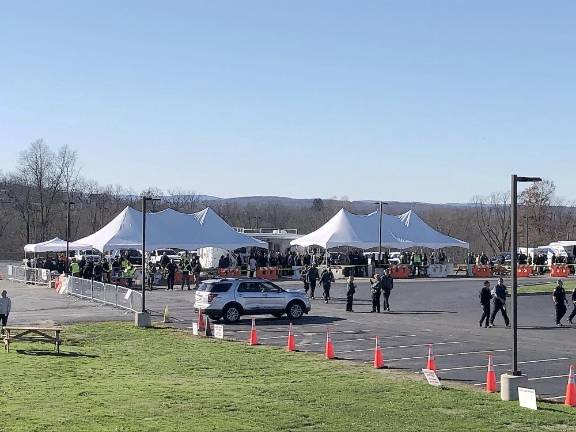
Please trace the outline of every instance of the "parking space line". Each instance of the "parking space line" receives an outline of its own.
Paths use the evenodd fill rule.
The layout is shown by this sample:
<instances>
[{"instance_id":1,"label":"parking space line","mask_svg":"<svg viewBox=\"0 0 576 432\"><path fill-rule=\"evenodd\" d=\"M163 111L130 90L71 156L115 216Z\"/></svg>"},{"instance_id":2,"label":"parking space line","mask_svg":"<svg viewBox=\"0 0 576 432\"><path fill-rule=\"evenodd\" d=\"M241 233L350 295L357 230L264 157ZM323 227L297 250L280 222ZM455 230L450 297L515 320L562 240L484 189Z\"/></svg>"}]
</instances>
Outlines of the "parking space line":
<instances>
[{"instance_id":1,"label":"parking space line","mask_svg":"<svg viewBox=\"0 0 576 432\"><path fill-rule=\"evenodd\" d=\"M561 396L548 397L544 397L543 400L550 400L565 399L565 395L561 395Z\"/></svg>"},{"instance_id":2,"label":"parking space line","mask_svg":"<svg viewBox=\"0 0 576 432\"><path fill-rule=\"evenodd\" d=\"M528 381L535 381L551 379L565 378L569 376L568 374L563 374L565 375L560 375L550 376L540 377L528 378Z\"/></svg>"},{"instance_id":3,"label":"parking space line","mask_svg":"<svg viewBox=\"0 0 576 432\"><path fill-rule=\"evenodd\" d=\"M469 355L486 353L497 352L508 352L512 349L502 349L500 350L491 350L473 351L458 353L435 354L435 358L441 357L445 357L465 355ZM390 362L394 361L411 360L427 359L429 356L417 356L413 357L405 357L401 358L389 359L386 361Z\"/></svg>"},{"instance_id":4,"label":"parking space line","mask_svg":"<svg viewBox=\"0 0 576 432\"><path fill-rule=\"evenodd\" d=\"M333 339L333 343L341 343L369 341L374 341L374 337L367 338L361 338L349 339L339 340ZM417 335L398 335L396 336L389 336L379 337L380 340L385 339L392 339L408 337L417 337ZM321 341L317 342L308 342L298 343L296 344L302 346L313 345L323 345L326 341ZM297 338L300 335L296 335Z\"/></svg>"},{"instance_id":5,"label":"parking space line","mask_svg":"<svg viewBox=\"0 0 576 432\"><path fill-rule=\"evenodd\" d=\"M484 365L474 366L466 366L462 367L448 368L438 369L439 372L445 372L465 370L472 369L487 369L487 364ZM564 361L569 359L567 358L554 358L550 359L535 360L518 362L518 364L523 364L540 363L556 361ZM510 366L513 363L502 363L500 364L495 364L494 367Z\"/></svg>"},{"instance_id":6,"label":"parking space line","mask_svg":"<svg viewBox=\"0 0 576 432\"><path fill-rule=\"evenodd\" d=\"M430 345L428 344L415 344L413 345L403 345L393 346L381 347L382 350L393 349L403 349L417 347L422 347ZM343 354L356 352L373 351L374 347L366 349L357 349L353 350L341 351L336 350L337 353L341 353ZM441 345L460 344L464 342L455 341L453 342L442 342L436 343L433 345ZM371 338L373 339L368 339L373 341L375 339ZM333 341L336 342L338 341Z\"/></svg>"}]
</instances>

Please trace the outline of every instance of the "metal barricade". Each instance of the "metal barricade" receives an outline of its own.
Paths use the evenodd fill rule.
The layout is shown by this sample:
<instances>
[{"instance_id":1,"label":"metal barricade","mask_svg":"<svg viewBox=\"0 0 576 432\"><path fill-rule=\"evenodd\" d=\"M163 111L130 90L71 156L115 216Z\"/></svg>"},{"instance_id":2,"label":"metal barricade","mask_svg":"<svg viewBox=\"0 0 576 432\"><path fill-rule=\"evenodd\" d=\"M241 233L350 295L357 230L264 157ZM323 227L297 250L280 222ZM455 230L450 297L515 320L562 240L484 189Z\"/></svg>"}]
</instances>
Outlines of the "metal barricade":
<instances>
[{"instance_id":1,"label":"metal barricade","mask_svg":"<svg viewBox=\"0 0 576 432\"><path fill-rule=\"evenodd\" d=\"M8 265L7 274L8 280L16 282L21 282L41 285L45 285L49 286L51 281L51 275L49 270L45 269L35 268L22 266Z\"/></svg>"},{"instance_id":2,"label":"metal barricade","mask_svg":"<svg viewBox=\"0 0 576 432\"><path fill-rule=\"evenodd\" d=\"M81 298L99 302L105 304L135 312L141 311L142 301L142 296L140 292L120 286L91 280L74 277L68 277L67 294Z\"/></svg>"}]
</instances>

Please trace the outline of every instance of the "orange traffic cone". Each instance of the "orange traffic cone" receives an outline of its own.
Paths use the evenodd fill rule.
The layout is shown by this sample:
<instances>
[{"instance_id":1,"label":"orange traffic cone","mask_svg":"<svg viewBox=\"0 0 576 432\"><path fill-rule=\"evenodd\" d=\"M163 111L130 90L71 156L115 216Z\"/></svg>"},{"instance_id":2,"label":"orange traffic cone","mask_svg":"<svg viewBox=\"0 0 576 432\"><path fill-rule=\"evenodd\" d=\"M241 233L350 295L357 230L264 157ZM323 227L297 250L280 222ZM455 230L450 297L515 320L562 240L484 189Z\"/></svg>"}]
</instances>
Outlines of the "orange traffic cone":
<instances>
[{"instance_id":1,"label":"orange traffic cone","mask_svg":"<svg viewBox=\"0 0 576 432\"><path fill-rule=\"evenodd\" d=\"M436 364L432 348L432 344L429 344L429 350L427 364L426 368L435 372L436 372Z\"/></svg>"},{"instance_id":2,"label":"orange traffic cone","mask_svg":"<svg viewBox=\"0 0 576 432\"><path fill-rule=\"evenodd\" d=\"M486 392L491 393L495 393L497 389L496 388L496 376L494 368L493 359L493 354L489 352L488 359L488 368L486 376Z\"/></svg>"},{"instance_id":3,"label":"orange traffic cone","mask_svg":"<svg viewBox=\"0 0 576 432\"><path fill-rule=\"evenodd\" d=\"M574 366L571 365L566 390L565 405L573 407L576 407L576 385L574 371Z\"/></svg>"},{"instance_id":4,"label":"orange traffic cone","mask_svg":"<svg viewBox=\"0 0 576 432\"><path fill-rule=\"evenodd\" d=\"M325 353L325 358L328 359L335 359L334 346L330 335L330 331L328 327L327 330L326 334Z\"/></svg>"},{"instance_id":5,"label":"orange traffic cone","mask_svg":"<svg viewBox=\"0 0 576 432\"><path fill-rule=\"evenodd\" d=\"M199 309L198 320L198 330L201 331L205 331L205 323L204 314L202 309Z\"/></svg>"},{"instance_id":6,"label":"orange traffic cone","mask_svg":"<svg viewBox=\"0 0 576 432\"><path fill-rule=\"evenodd\" d=\"M295 351L295 336L292 329L292 323L289 324L289 329L287 342L286 351Z\"/></svg>"},{"instance_id":7,"label":"orange traffic cone","mask_svg":"<svg viewBox=\"0 0 576 432\"><path fill-rule=\"evenodd\" d=\"M382 352L379 345L379 339L377 336L375 339L374 359L373 362L373 367L377 369L380 369L384 367L384 360Z\"/></svg>"},{"instance_id":8,"label":"orange traffic cone","mask_svg":"<svg viewBox=\"0 0 576 432\"><path fill-rule=\"evenodd\" d=\"M252 319L252 324L250 332L249 345L258 345L258 339L257 332L255 324L255 319Z\"/></svg>"}]
</instances>

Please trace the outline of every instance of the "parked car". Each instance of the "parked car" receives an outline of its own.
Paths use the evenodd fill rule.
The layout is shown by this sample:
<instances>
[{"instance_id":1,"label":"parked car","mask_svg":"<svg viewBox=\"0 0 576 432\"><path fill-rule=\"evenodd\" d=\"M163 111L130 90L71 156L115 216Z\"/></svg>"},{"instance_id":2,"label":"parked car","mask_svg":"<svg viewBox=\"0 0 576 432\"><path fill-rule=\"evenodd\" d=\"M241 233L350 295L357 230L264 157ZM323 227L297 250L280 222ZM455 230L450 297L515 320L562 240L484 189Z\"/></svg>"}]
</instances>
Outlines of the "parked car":
<instances>
[{"instance_id":1,"label":"parked car","mask_svg":"<svg viewBox=\"0 0 576 432\"><path fill-rule=\"evenodd\" d=\"M138 265L142 263L142 255L140 251L135 249L119 249L121 250L116 250L112 253L113 258L118 257L122 257L122 256L126 257L131 264L135 264Z\"/></svg>"},{"instance_id":2,"label":"parked car","mask_svg":"<svg viewBox=\"0 0 576 432\"><path fill-rule=\"evenodd\" d=\"M181 259L181 257L175 250L171 249L159 249L152 251L150 254L150 261L156 264L160 264L160 260L165 252L168 257L168 258L174 260L174 262L179 263Z\"/></svg>"},{"instance_id":3,"label":"parked car","mask_svg":"<svg viewBox=\"0 0 576 432\"><path fill-rule=\"evenodd\" d=\"M310 300L302 290L284 289L267 280L255 278L225 278L204 281L196 291L194 308L204 310L209 319L216 320L223 318L226 323L233 323L238 321L242 315L251 315L270 314L278 318L286 314L290 320L296 320L309 313L311 309Z\"/></svg>"},{"instance_id":4,"label":"parked car","mask_svg":"<svg viewBox=\"0 0 576 432\"><path fill-rule=\"evenodd\" d=\"M390 265L396 265L400 264L400 258L401 252L389 252L388 257L388 261ZM364 252L364 255L370 258L373 256L376 257L378 256L378 252ZM382 256L384 256L385 252L382 252Z\"/></svg>"},{"instance_id":5,"label":"parked car","mask_svg":"<svg viewBox=\"0 0 576 432\"><path fill-rule=\"evenodd\" d=\"M79 262L83 257L86 261L96 261L100 260L101 256L102 255L100 251L93 249L88 249L90 250L85 250L77 251L75 257Z\"/></svg>"}]
</instances>

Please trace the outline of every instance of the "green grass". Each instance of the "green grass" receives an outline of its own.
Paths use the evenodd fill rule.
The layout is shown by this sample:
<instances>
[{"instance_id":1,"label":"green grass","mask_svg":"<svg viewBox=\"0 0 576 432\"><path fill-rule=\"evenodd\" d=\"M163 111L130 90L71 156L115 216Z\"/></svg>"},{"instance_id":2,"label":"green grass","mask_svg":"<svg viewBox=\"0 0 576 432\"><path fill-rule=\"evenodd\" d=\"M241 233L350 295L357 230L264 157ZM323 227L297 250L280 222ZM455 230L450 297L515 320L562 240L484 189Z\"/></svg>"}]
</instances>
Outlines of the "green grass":
<instances>
[{"instance_id":1,"label":"green grass","mask_svg":"<svg viewBox=\"0 0 576 432\"><path fill-rule=\"evenodd\" d=\"M549 283L532 285L520 286L518 288L518 293L548 293L552 294L557 284L556 281ZM569 295L576 286L576 281L572 280L565 280L563 285L567 293L567 297L569 300Z\"/></svg>"},{"instance_id":2,"label":"green grass","mask_svg":"<svg viewBox=\"0 0 576 432\"><path fill-rule=\"evenodd\" d=\"M269 347L250 347L239 343L195 338L173 329L139 329L127 324L85 324L67 328L63 355L59 356L35 350L50 350L48 345L14 343L12 353L0 353L0 431L7 431L369 431L533 431L576 431L576 410L559 405L546 404L537 412L519 408L515 402L501 402L498 397L459 386L447 389L437 389L424 384L419 376L390 371L376 371L367 366L341 361L326 361L319 355L287 352Z\"/></svg>"}]
</instances>

